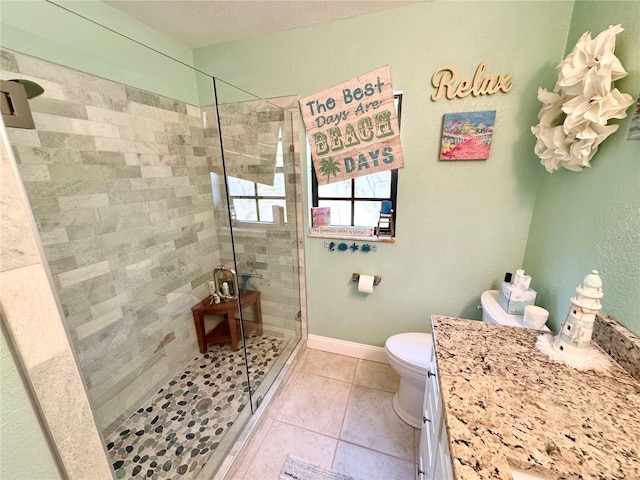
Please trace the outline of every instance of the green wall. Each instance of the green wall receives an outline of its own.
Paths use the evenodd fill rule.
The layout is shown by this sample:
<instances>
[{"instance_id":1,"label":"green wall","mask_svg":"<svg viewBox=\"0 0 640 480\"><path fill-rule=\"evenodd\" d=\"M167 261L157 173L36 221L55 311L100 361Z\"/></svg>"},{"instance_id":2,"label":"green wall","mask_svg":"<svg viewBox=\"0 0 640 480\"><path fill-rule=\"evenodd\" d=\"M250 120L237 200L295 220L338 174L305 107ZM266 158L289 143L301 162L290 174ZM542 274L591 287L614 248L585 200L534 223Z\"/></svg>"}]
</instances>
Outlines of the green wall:
<instances>
[{"instance_id":1,"label":"green wall","mask_svg":"<svg viewBox=\"0 0 640 480\"><path fill-rule=\"evenodd\" d=\"M592 269L598 269L603 282L603 310L640 335L640 200L640 141L626 141L633 107L629 107L627 119L611 122L620 124L619 130L605 140L591 162L592 167L579 172L563 170L543 175L536 201L524 262L526 270L540 281L540 301L548 310L557 330L568 311L571 297L576 295L575 289ZM617 36L616 53L629 75L615 83L616 88L637 98L640 87L640 2L608 1L604 2L580 1L575 5L565 53L569 53L582 34L590 30L593 38L610 25L621 23L626 30ZM542 85L551 89L555 81Z\"/></svg>"},{"instance_id":2,"label":"green wall","mask_svg":"<svg viewBox=\"0 0 640 480\"><path fill-rule=\"evenodd\" d=\"M24 386L19 372L19 368L14 359L3 328L0 343L0 437L0 478L16 480L56 480L62 478L58 470L54 456L49 448L47 438L40 425L36 411L31 403L30 397Z\"/></svg>"},{"instance_id":3,"label":"green wall","mask_svg":"<svg viewBox=\"0 0 640 480\"><path fill-rule=\"evenodd\" d=\"M381 13L195 50L194 64L262 97L292 94L303 96L389 63L395 90L403 90L402 135L405 167L399 171L397 243L379 245L374 253L327 252L323 239L305 238L309 333L381 347L392 333L430 330L429 314L453 315L480 319L479 296L485 289L496 288L506 272L521 267L537 188L543 171L532 151L535 141L529 130L537 121L537 87L554 82L556 65L562 57L574 2L431 2L402 7ZM442 118L445 113L496 109L496 127L490 159L478 162L438 162ZM462 76L472 76L480 62L486 62L489 74L512 73L514 86L508 94L432 102L431 75L444 66L454 66ZM358 293L350 278L353 272L381 275L382 281L369 296Z\"/></svg>"},{"instance_id":4,"label":"green wall","mask_svg":"<svg viewBox=\"0 0 640 480\"><path fill-rule=\"evenodd\" d=\"M193 68L192 51L101 1L95 0L73 1L58 1L60 5L85 17L83 18L53 4L40 0L1 0L0 5L0 44L5 47L75 69L197 105L196 75ZM186 66L142 46L86 19L91 19L183 62Z\"/></svg>"}]
</instances>

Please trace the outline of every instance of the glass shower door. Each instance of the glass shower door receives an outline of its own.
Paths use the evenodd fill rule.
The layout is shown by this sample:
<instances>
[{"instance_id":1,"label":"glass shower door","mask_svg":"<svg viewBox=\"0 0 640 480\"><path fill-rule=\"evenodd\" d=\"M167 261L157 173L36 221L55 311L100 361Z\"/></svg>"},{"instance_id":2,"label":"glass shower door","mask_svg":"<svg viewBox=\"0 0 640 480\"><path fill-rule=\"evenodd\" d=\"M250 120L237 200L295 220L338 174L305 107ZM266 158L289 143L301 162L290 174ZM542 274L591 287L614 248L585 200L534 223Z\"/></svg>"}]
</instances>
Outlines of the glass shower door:
<instances>
[{"instance_id":1,"label":"glass shower door","mask_svg":"<svg viewBox=\"0 0 640 480\"><path fill-rule=\"evenodd\" d=\"M297 209L299 204L300 174L296 171L293 150L293 125L291 112L272 102L258 98L218 79L215 79L216 105L223 159L222 174L216 180L224 183L227 209L215 212L221 216L219 225L227 225L219 233L221 259L236 272L238 296L238 325L241 332L247 365L247 383L242 387L249 392L252 411L255 412L301 336L299 264Z\"/></svg>"}]
</instances>

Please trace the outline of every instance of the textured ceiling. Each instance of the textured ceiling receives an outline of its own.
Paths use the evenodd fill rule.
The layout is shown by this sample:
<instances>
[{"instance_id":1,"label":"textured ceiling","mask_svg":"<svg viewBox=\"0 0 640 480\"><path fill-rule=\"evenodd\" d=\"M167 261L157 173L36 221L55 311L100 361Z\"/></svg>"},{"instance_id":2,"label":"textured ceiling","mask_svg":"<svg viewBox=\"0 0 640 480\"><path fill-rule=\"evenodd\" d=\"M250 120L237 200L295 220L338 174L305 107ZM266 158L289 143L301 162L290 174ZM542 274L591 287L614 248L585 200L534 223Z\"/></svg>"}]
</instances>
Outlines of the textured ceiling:
<instances>
[{"instance_id":1,"label":"textured ceiling","mask_svg":"<svg viewBox=\"0 0 640 480\"><path fill-rule=\"evenodd\" d=\"M106 3L128 14L139 21L192 49L225 42L259 36L290 29L329 22L337 20L381 11L426 0L179 0L107 0Z\"/></svg>"}]
</instances>

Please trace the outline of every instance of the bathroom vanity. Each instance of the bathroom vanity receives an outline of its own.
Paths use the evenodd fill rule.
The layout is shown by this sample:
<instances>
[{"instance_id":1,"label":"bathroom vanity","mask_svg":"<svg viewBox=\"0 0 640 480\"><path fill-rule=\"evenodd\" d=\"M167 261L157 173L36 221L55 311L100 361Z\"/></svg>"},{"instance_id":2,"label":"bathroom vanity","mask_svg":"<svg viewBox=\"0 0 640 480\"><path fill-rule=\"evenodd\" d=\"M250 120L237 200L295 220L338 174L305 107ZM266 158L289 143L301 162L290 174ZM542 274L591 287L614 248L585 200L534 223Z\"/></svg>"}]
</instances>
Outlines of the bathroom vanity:
<instances>
[{"instance_id":1,"label":"bathroom vanity","mask_svg":"<svg viewBox=\"0 0 640 480\"><path fill-rule=\"evenodd\" d=\"M542 332L444 316L433 316L434 356L427 382L425 401L424 425L421 432L419 478L425 480L453 478L457 480L518 478L518 471L542 478L623 479L640 479L640 382L612 360L607 372L580 371L549 359L535 347L536 339Z\"/></svg>"}]
</instances>

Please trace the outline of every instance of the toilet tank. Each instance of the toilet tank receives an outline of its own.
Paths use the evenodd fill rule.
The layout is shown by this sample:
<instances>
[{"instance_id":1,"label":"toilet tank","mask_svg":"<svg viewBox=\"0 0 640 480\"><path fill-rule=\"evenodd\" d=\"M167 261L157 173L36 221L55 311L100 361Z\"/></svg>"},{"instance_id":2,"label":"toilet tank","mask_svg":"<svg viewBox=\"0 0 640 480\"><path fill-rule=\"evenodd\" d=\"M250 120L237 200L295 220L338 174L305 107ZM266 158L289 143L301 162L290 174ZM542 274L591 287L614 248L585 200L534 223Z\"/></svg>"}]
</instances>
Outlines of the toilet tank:
<instances>
[{"instance_id":1,"label":"toilet tank","mask_svg":"<svg viewBox=\"0 0 640 480\"><path fill-rule=\"evenodd\" d=\"M483 322L493 324L529 328L536 328L524 323L524 316L509 314L498 304L499 290L490 290L482 293L481 297L482 315ZM550 330L546 325L537 330L550 331Z\"/></svg>"},{"instance_id":2,"label":"toilet tank","mask_svg":"<svg viewBox=\"0 0 640 480\"><path fill-rule=\"evenodd\" d=\"M523 315L517 315L509 314L498 304L499 290L490 290L482 293L481 297L482 315L482 320L486 323L499 324L499 325L523 327L524 326Z\"/></svg>"}]
</instances>

